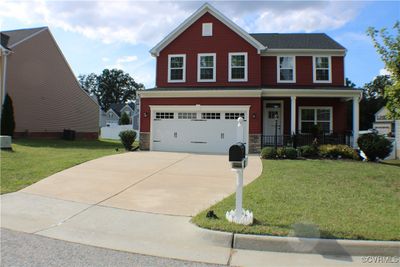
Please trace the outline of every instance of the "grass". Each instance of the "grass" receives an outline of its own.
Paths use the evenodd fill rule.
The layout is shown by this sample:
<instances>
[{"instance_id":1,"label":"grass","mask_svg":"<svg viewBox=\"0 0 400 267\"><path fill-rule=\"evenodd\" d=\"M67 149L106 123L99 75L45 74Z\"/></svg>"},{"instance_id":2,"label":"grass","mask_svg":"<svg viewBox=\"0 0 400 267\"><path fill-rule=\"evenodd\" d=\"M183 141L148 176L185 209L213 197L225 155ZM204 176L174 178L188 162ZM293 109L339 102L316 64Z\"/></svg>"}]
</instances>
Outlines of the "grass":
<instances>
[{"instance_id":1,"label":"grass","mask_svg":"<svg viewBox=\"0 0 400 267\"><path fill-rule=\"evenodd\" d=\"M400 167L400 159L394 159L392 160L385 160L381 162L384 164L391 165Z\"/></svg>"},{"instance_id":2,"label":"grass","mask_svg":"<svg viewBox=\"0 0 400 267\"><path fill-rule=\"evenodd\" d=\"M351 161L329 160L263 160L263 171L260 177L244 188L244 208L252 210L255 218L255 223L251 226L243 226L227 222L225 218L225 212L234 208L235 195L230 196L194 217L192 221L201 227L238 233L275 235L280 236L300 236L347 239L384 240L400 240L400 169L396 166L382 164ZM219 219L210 219L205 217L208 210L213 210Z\"/></svg>"},{"instance_id":3,"label":"grass","mask_svg":"<svg viewBox=\"0 0 400 267\"><path fill-rule=\"evenodd\" d=\"M19 190L55 173L83 162L104 156L120 153L124 151L122 146L119 141L109 140L98 140L88 141L78 140L74 141L54 140L39 140L19 139L14 141L12 147L14 151L1 151L1 183L0 190L1 194L13 192Z\"/></svg>"}]
</instances>

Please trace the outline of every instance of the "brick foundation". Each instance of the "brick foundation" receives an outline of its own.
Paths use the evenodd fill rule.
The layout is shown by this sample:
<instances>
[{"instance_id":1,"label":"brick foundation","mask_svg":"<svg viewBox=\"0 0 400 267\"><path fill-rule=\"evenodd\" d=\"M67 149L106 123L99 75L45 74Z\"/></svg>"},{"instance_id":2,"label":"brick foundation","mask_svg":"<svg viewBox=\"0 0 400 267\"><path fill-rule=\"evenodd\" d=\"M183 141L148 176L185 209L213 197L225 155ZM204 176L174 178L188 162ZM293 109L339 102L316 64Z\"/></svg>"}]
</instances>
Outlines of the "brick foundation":
<instances>
[{"instance_id":1,"label":"brick foundation","mask_svg":"<svg viewBox=\"0 0 400 267\"><path fill-rule=\"evenodd\" d=\"M62 139L63 133L64 132L15 132L13 138L17 139L20 138L41 139ZM81 140L96 140L100 137L99 136L98 132L76 132L76 136L75 134L76 139Z\"/></svg>"},{"instance_id":2,"label":"brick foundation","mask_svg":"<svg viewBox=\"0 0 400 267\"><path fill-rule=\"evenodd\" d=\"M261 134L249 134L249 153L260 153L261 149Z\"/></svg>"},{"instance_id":3,"label":"brick foundation","mask_svg":"<svg viewBox=\"0 0 400 267\"><path fill-rule=\"evenodd\" d=\"M149 150L150 148L150 133L146 132L140 132L140 141L139 139L140 145L140 150Z\"/></svg>"}]
</instances>

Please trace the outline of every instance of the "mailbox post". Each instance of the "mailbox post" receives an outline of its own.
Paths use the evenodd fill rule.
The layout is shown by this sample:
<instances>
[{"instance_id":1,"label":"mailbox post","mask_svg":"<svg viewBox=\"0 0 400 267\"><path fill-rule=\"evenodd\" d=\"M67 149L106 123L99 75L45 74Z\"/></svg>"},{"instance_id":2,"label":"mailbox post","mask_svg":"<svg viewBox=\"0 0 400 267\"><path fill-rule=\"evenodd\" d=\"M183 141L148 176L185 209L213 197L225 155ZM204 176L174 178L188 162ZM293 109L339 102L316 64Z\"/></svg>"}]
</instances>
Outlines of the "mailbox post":
<instances>
[{"instance_id":1,"label":"mailbox post","mask_svg":"<svg viewBox=\"0 0 400 267\"><path fill-rule=\"evenodd\" d=\"M228 221L240 224L249 225L253 223L253 213L247 210L244 210L242 206L243 179L243 170L247 165L248 159L246 153L246 147L244 143L242 143L243 139L243 127L242 123L243 119L239 117L238 122L238 128L237 130L239 142L231 146L229 150L229 161L231 164L232 169L236 174L236 195L235 210L228 211L226 214L226 218Z\"/></svg>"}]
</instances>

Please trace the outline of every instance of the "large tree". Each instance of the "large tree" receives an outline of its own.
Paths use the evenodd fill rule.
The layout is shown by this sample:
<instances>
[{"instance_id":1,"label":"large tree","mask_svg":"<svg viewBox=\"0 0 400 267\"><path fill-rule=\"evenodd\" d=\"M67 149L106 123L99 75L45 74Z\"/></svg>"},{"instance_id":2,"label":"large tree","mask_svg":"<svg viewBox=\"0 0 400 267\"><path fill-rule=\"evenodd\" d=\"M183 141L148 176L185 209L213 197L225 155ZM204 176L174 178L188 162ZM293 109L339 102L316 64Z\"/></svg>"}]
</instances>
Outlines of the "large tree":
<instances>
[{"instance_id":1,"label":"large tree","mask_svg":"<svg viewBox=\"0 0 400 267\"><path fill-rule=\"evenodd\" d=\"M136 97L136 90L144 90L144 85L140 83L136 83L134 79L127 73L122 70L114 69L104 69L100 75L97 75L93 73L88 75L80 75L78 79L83 89L92 95L95 95L99 103L103 110L108 110L112 103L125 103L134 100Z\"/></svg>"},{"instance_id":2,"label":"large tree","mask_svg":"<svg viewBox=\"0 0 400 267\"><path fill-rule=\"evenodd\" d=\"M377 30L372 27L368 28L367 33L372 39L375 47L385 65L385 67L390 73L391 78L393 82L392 84L385 87L384 89L385 93L386 105L390 112L390 116L395 119L400 119L400 23L398 20L393 27L394 36L391 35L386 28L382 28L381 30Z\"/></svg>"}]
</instances>

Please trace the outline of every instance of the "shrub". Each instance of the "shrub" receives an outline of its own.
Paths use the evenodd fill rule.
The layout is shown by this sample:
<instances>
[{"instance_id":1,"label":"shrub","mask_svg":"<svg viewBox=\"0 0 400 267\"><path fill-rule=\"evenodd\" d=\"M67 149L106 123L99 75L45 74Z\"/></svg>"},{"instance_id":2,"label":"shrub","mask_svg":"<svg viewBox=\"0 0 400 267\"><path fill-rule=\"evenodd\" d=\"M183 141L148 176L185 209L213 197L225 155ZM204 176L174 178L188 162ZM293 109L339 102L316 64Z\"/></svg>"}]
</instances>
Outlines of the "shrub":
<instances>
[{"instance_id":1,"label":"shrub","mask_svg":"<svg viewBox=\"0 0 400 267\"><path fill-rule=\"evenodd\" d=\"M11 97L7 94L6 94L3 105L2 109L1 126L1 135L11 136L12 137L14 133L15 128L15 124L13 106Z\"/></svg>"},{"instance_id":2,"label":"shrub","mask_svg":"<svg viewBox=\"0 0 400 267\"><path fill-rule=\"evenodd\" d=\"M316 146L312 145L305 145L307 146L302 146L299 148L300 154L303 157L310 158L317 157L318 155L318 150Z\"/></svg>"},{"instance_id":3,"label":"shrub","mask_svg":"<svg viewBox=\"0 0 400 267\"><path fill-rule=\"evenodd\" d=\"M365 134L360 136L357 141L357 143L360 148L366 155L369 161L376 161L377 159L378 158L383 159L385 158L391 153L392 149L392 143L387 139L383 136L379 135L375 133L368 133L370 134Z\"/></svg>"},{"instance_id":4,"label":"shrub","mask_svg":"<svg viewBox=\"0 0 400 267\"><path fill-rule=\"evenodd\" d=\"M277 147L276 154L277 158L281 158L282 159L286 158L286 151L285 147L279 147L278 149Z\"/></svg>"},{"instance_id":5,"label":"shrub","mask_svg":"<svg viewBox=\"0 0 400 267\"><path fill-rule=\"evenodd\" d=\"M124 112L123 111L119 120L119 125L129 125L130 123L130 119L128 115Z\"/></svg>"},{"instance_id":6,"label":"shrub","mask_svg":"<svg viewBox=\"0 0 400 267\"><path fill-rule=\"evenodd\" d=\"M277 155L277 150L276 152L275 148L270 147L266 147L261 150L261 158L266 159L276 159Z\"/></svg>"},{"instance_id":7,"label":"shrub","mask_svg":"<svg viewBox=\"0 0 400 267\"><path fill-rule=\"evenodd\" d=\"M298 153L296 149L291 147L287 147L285 150L286 158L289 159L296 159L298 155Z\"/></svg>"},{"instance_id":8,"label":"shrub","mask_svg":"<svg viewBox=\"0 0 400 267\"><path fill-rule=\"evenodd\" d=\"M120 140L121 138L121 143L122 143L125 149L125 150L129 151L132 149L132 145L136 138L136 132L132 130L124 130L126 131L121 131L119 134Z\"/></svg>"},{"instance_id":9,"label":"shrub","mask_svg":"<svg viewBox=\"0 0 400 267\"><path fill-rule=\"evenodd\" d=\"M329 144L325 145L322 145L318 148L320 156L326 158L341 158L358 160L359 158L358 154L353 148L346 145L334 145Z\"/></svg>"}]
</instances>

